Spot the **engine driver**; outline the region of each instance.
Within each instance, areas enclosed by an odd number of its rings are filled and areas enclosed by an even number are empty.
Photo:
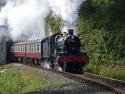
[[[63,31],[62,34],[62,39],[65,40],[68,36],[68,31]]]

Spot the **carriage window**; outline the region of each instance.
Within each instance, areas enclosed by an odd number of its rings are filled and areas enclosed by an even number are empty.
[[[31,50],[31,46],[29,44],[29,53]]]
[[[24,51],[25,46],[23,44],[23,53]]]
[[[21,47],[23,47],[22,50],[23,53],[24,51],[24,45]]]
[[[29,45],[27,45],[27,50],[29,53]]]
[[[12,50],[15,51],[15,47],[14,45]]]
[[[30,44],[30,51],[30,53],[32,49],[31,48],[32,48]]]
[[[18,46],[15,46],[15,51],[18,52]]]
[[[19,45],[18,47],[17,45],[18,49],[18,53],[20,48]]]
[[[18,52],[18,47],[16,45],[16,52]]]
[[[37,44],[37,53],[39,50],[39,44]]]
[[[22,46],[20,46],[20,52],[22,52]]]
[[[28,46],[26,45],[25,44],[26,52],[28,52]]]
[[[19,51],[20,50],[19,52],[21,52],[21,46],[20,47]]]
[[[27,53],[28,51],[27,45],[26,44],[25,47]]]
[[[29,52],[29,48],[28,50],[29,46],[27,44],[26,47],[26,52]]]
[[[23,46],[23,53],[24,51],[24,44]]]
[[[24,53],[26,50],[26,45],[24,45]]]
[[[17,48],[16,45],[14,51],[17,52]]]
[[[18,51],[19,53],[20,49],[19,51],[20,47],[18,46],[17,45]]]
[[[33,43],[31,46],[31,52],[33,52]]]
[[[31,50],[31,46],[29,44],[28,47],[29,53]]]
[[[19,52],[19,46],[15,46],[17,47],[17,52]]]
[[[36,45],[34,43],[34,52],[36,52]]]
[[[14,50],[16,53],[16,46],[14,46]]]
[[[31,44],[31,52],[33,52],[33,44]]]
[[[23,53],[24,46],[22,46],[22,51]]]
[[[32,45],[30,45],[30,52],[32,52]]]
[[[14,51],[14,45],[12,48],[12,51]]]
[[[30,49],[28,44],[27,47],[27,51],[30,52]]]
[[[36,45],[34,43],[34,52],[36,52]]]
[[[16,46],[14,46],[14,50],[16,53]]]
[[[22,53],[24,50],[24,46],[22,46]]]
[[[23,44],[22,47],[22,51],[20,52],[23,52]]]
[[[11,46],[9,51],[12,52],[12,48]]]
[[[33,52],[33,44],[31,44],[31,52]]]
[[[11,51],[13,51],[13,45],[11,48]]]
[[[34,44],[32,44],[32,52],[34,52]]]
[[[14,49],[15,47],[14,45],[12,50],[15,51]]]
[[[35,52],[37,52],[37,45],[35,45]]]
[[[21,45],[21,52],[23,52],[23,45]]]
[[[17,48],[17,52],[19,52],[19,48],[20,47],[16,46]]]

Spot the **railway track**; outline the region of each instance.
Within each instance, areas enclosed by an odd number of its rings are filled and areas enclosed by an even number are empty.
[[[114,84],[111,84],[112,83],[114,82],[119,84],[122,85],[120,84],[124,85],[125,88],[125,83],[124,82],[122,83],[121,81],[113,80],[107,78],[106,81],[102,80],[100,82],[100,78],[98,81],[98,79],[94,79],[94,76],[91,76],[90,78],[90,74],[87,73],[87,76],[85,75],[86,76],[74,74],[65,72],[60,72],[60,74],[71,79],[78,81],[82,83],[83,82],[88,82],[88,83],[103,87],[115,93],[116,94],[125,94],[125,91],[120,88],[122,87],[117,87],[112,85]],[[105,79],[106,78],[100,77],[101,79]],[[110,80],[110,85],[108,83]],[[107,81],[107,85],[106,83]]]
[[[67,78],[75,80],[81,83],[85,83],[86,82],[93,85],[98,85],[96,86],[102,87],[116,94],[125,94],[125,87],[124,89],[125,85],[125,82],[123,81],[116,80],[111,78],[106,77],[93,74],[85,72],[85,74],[83,75],[74,74],[70,73],[57,71],[50,69],[46,69],[39,66],[34,65],[36,66],[34,66],[30,65],[30,66],[38,68],[43,68],[41,69],[49,71],[65,76],[63,77],[67,77]]]
[[[117,94],[125,94],[125,81],[121,81],[121,80],[114,79],[107,77],[106,77],[99,75],[94,74],[85,72],[84,75],[86,77],[90,79],[96,80],[101,83],[109,86],[113,89],[111,90],[115,89],[113,90],[119,93]]]

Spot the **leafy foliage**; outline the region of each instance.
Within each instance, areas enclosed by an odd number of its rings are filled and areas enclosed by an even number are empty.
[[[114,0],[93,0],[91,1],[95,4],[109,4]]]
[[[124,52],[125,46],[124,38],[125,34],[125,28],[124,19],[123,17],[121,21],[119,18],[115,17],[113,13],[115,13],[117,9],[116,6],[120,5],[121,3],[117,5],[115,2],[114,5],[110,7],[91,7],[94,10],[90,13],[89,11],[89,15],[87,15],[81,14],[80,17],[79,18],[77,28],[78,26],[78,31],[80,32],[80,36],[83,44],[84,42],[85,46],[85,47],[89,54],[91,58],[91,62],[99,64],[99,63],[102,64],[102,63],[111,65],[112,63],[114,64],[118,63],[118,59],[120,59],[124,58],[125,54],[125,50]],[[80,13],[81,13],[85,10],[86,12],[86,8],[82,7],[81,11],[80,9]],[[112,1],[110,0],[99,0],[101,1]],[[115,10],[111,10],[111,8],[115,8]],[[121,17],[120,13],[118,16]],[[110,4],[108,2],[106,3]],[[96,1],[98,0],[93,0]],[[97,1],[96,3],[98,3]],[[119,11],[121,11],[120,9]]]
[[[52,29],[53,32],[59,32],[60,30],[60,24],[61,20],[58,18],[52,17],[54,16],[49,16],[48,20],[48,24],[49,24],[51,29]]]

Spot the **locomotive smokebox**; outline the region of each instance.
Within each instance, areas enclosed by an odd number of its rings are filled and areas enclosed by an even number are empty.
[[[74,30],[72,29],[68,29],[68,33],[71,35],[73,35]]]
[[[2,63],[6,63],[6,37],[4,31],[5,29],[6,31],[6,26],[0,26],[0,65]]]

